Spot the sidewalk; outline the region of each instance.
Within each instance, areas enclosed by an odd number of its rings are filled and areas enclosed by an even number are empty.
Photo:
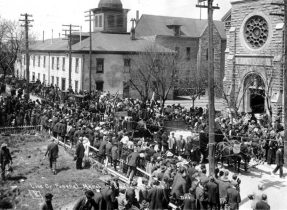
[[[263,184],[264,188],[263,192],[267,195],[269,204],[272,209],[279,210],[283,210],[287,209],[286,205],[287,191],[287,178],[279,178],[279,170],[275,176],[271,175],[271,171],[277,166],[275,165],[267,165],[265,162],[264,165],[258,165],[254,168],[251,168],[249,173],[243,173],[239,175],[241,182],[241,197],[242,203],[241,201],[240,209],[245,210],[251,209],[251,203],[249,199],[248,200],[248,195],[257,190],[257,187],[259,183]],[[287,176],[287,169],[285,166],[283,169],[284,176]]]

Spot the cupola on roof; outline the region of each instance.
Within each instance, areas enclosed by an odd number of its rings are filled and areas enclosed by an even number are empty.
[[[121,9],[123,8],[121,0],[100,0],[99,5],[98,3],[98,8],[110,8]]]

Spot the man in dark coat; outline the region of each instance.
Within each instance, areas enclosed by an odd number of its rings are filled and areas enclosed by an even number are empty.
[[[40,208],[40,210],[53,210],[52,201],[52,199],[53,195],[51,193],[47,193],[45,196],[45,203],[42,204]]]
[[[98,154],[100,164],[101,162],[102,164],[105,158],[105,154],[106,150],[105,152],[107,142],[106,139],[108,137],[104,136],[102,141],[101,141]]]
[[[56,175],[56,163],[58,156],[59,149],[58,144],[58,140],[53,138],[51,143],[48,145],[47,150],[43,159],[48,155],[50,167],[54,175]]]
[[[80,199],[75,205],[73,208],[73,210],[92,210],[92,207],[94,210],[98,210],[99,208],[99,206],[98,206],[93,198],[94,197],[94,193],[90,190],[89,190],[85,192],[85,197]]]
[[[149,209],[152,209],[161,210],[165,209],[165,203],[168,203],[169,201],[168,196],[165,189],[159,187],[159,183],[158,181],[154,181],[153,186],[149,191],[148,193]]]
[[[110,162],[112,166],[112,160],[110,159],[112,159],[111,155],[112,157],[111,151],[113,146],[111,142],[111,140],[110,138],[107,142],[105,150],[105,152],[106,156],[108,160],[107,164],[108,163]]]
[[[1,172],[1,176],[4,181],[5,179],[5,171],[6,165],[11,164],[12,164],[12,159],[9,149],[8,150],[7,145],[8,144],[4,143],[1,145],[0,158]]]
[[[273,170],[273,174],[275,174],[279,169],[280,174],[280,178],[283,178],[283,166],[284,162],[283,151],[283,146],[280,146],[277,151],[276,154],[276,158],[275,162],[277,165],[275,169]]]
[[[255,210],[270,210],[270,206],[267,202],[267,196],[266,194],[262,194],[262,200],[261,200],[256,203]]]
[[[98,207],[98,210],[105,210],[106,207],[105,202],[103,199],[103,195],[102,195],[100,187],[97,187],[94,197],[94,199]]]
[[[82,162],[85,154],[83,153],[85,153],[85,149],[83,145],[83,139],[81,136],[79,139],[79,142],[76,147],[76,152],[75,156],[76,160],[76,169],[82,169]]]
[[[180,199],[180,197],[184,195],[187,192],[186,187],[186,179],[185,181],[186,174],[185,170],[181,169],[180,169],[176,179],[174,181],[171,192],[171,196],[173,196],[175,198]]]
[[[129,167],[127,173],[127,178],[128,176],[130,181],[132,180],[134,175],[135,175],[136,169],[137,164],[138,166],[140,156],[139,151],[138,153],[137,149],[134,149],[134,153],[133,151],[130,155],[129,154],[127,158],[128,162],[127,164]]]
[[[212,175],[209,179],[209,181],[205,186],[205,191],[207,195],[207,199],[208,205],[210,210],[215,209],[219,206],[219,191],[218,184],[214,182],[216,181]]]
[[[111,150],[112,163],[114,167],[114,170],[117,171],[117,164],[119,157],[119,153],[117,144],[119,143],[115,142],[114,141],[113,146]]]
[[[229,206],[230,210],[237,210],[239,209],[239,205],[241,201],[240,193],[236,190],[236,185],[234,182],[231,187],[227,189],[227,194],[226,201]]]
[[[115,195],[111,185],[109,181],[106,185],[106,187],[101,191],[103,198],[103,199],[105,203],[106,210],[113,210],[114,203],[118,200],[115,197]]]
[[[183,201],[183,210],[194,210],[198,209],[196,207],[196,201],[194,193],[195,194],[194,190],[195,192],[195,188],[190,188],[189,191],[189,193],[184,194],[183,199],[182,197]]]

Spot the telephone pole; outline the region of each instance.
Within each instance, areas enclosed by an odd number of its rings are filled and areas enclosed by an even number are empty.
[[[215,110],[214,83],[214,57],[213,36],[213,10],[218,9],[220,8],[217,6],[213,6],[213,0],[202,0],[198,0],[198,5],[197,3],[196,7],[203,8],[207,8],[208,10],[208,33],[209,37],[208,50],[208,90],[209,102],[208,106],[209,114],[208,122],[209,122],[208,126],[209,130],[209,148],[209,173],[210,175],[214,175],[215,169]],[[208,4],[206,6],[205,3],[207,1]]]
[[[271,12],[270,15],[278,16],[280,17],[284,17],[284,23],[283,36],[284,54],[283,68],[283,89],[284,89],[283,93],[284,105],[283,103],[284,109],[283,107],[284,117],[284,156],[285,164],[287,161],[287,55],[287,41],[286,43],[287,37],[287,1],[285,0],[284,0],[284,4],[282,0],[282,2],[272,2],[271,5],[273,5],[277,6],[281,9],[280,12]]]
[[[64,27],[68,27],[68,29],[63,29],[63,30],[65,34],[62,35],[66,36],[68,36],[69,37],[64,39],[64,40],[68,40],[69,50],[69,89],[72,89],[72,81],[71,77],[72,69],[72,32],[80,31],[78,30],[73,28],[76,28],[81,27],[77,25],[68,24],[70,25],[61,25]],[[68,35],[67,35],[67,31],[69,32]]]
[[[283,79],[284,83],[284,154],[285,164],[287,160],[287,1],[285,0],[284,3],[284,52],[284,77],[283,75],[284,81]]]
[[[30,95],[29,88],[29,68],[30,64],[29,49],[29,27],[31,27],[33,26],[29,24],[35,20],[30,19],[28,19],[32,17],[32,15],[26,13],[24,14],[19,15],[25,18],[23,19],[18,20],[21,22],[24,22],[24,25],[20,25],[25,28],[25,45],[26,63],[26,82],[27,90],[28,100],[29,98],[29,93]]]
[[[86,11],[85,13],[90,13],[84,17],[88,17],[89,19],[85,21],[89,21],[89,35],[90,37],[89,42],[90,40],[89,47],[89,92],[91,95],[92,87],[92,10],[88,10],[90,11]]]

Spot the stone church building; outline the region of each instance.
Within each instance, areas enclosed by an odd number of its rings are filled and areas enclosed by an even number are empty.
[[[284,57],[283,40],[283,18],[274,14],[283,12],[281,7],[273,4],[275,0],[231,0],[232,8],[222,19],[225,23],[227,39],[227,44],[225,64],[225,73],[223,82],[224,86],[224,92],[229,100],[229,105],[236,108],[241,112],[264,113],[272,113],[273,117],[278,114],[281,114],[283,102],[282,100],[283,88],[283,62]]]

